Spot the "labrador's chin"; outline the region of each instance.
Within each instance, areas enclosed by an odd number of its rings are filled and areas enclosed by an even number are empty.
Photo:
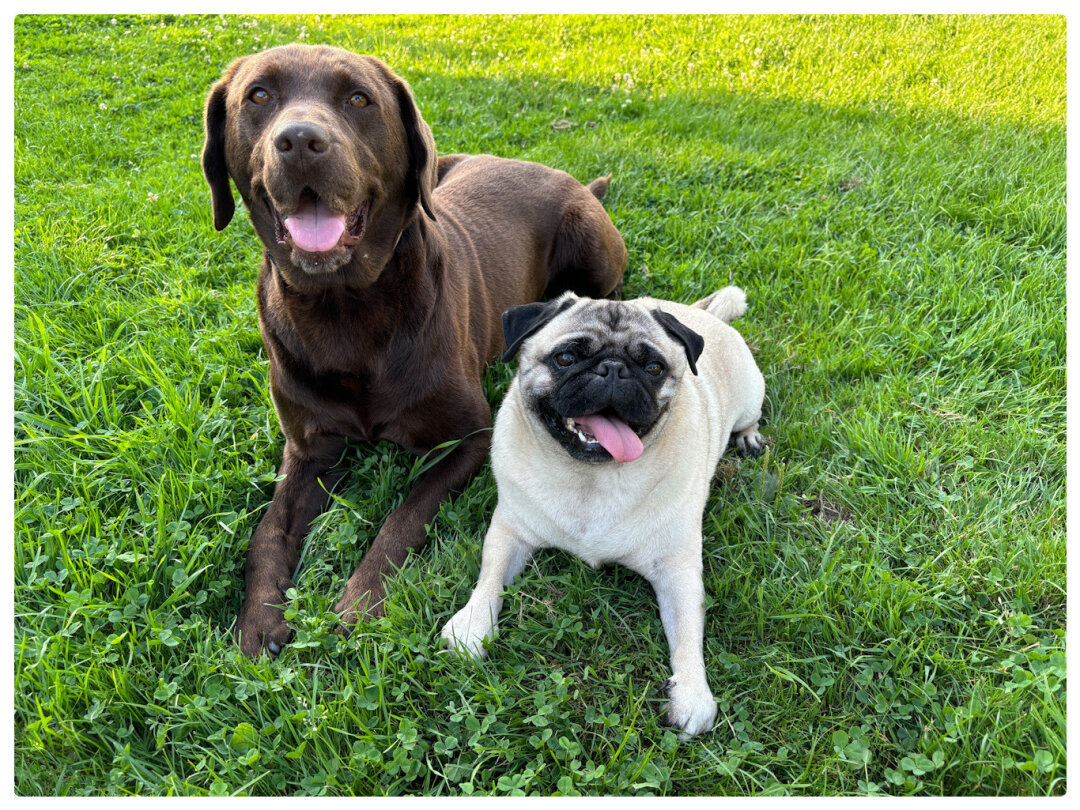
[[[350,262],[353,252],[353,248],[342,245],[338,245],[328,250],[320,252],[311,252],[294,246],[290,253],[290,258],[293,264],[298,267],[305,273],[312,276],[320,276],[332,274]]]

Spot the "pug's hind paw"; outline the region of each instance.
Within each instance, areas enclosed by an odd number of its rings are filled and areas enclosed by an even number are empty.
[[[764,439],[756,429],[751,429],[734,434],[733,441],[740,456],[745,457],[749,456],[756,457],[761,455],[764,451],[766,444]]]

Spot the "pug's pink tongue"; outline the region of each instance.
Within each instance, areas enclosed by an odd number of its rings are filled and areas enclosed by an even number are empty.
[[[575,418],[575,422],[587,428],[594,435],[597,440],[612,456],[615,460],[621,463],[635,460],[643,453],[643,446],[641,440],[626,423],[617,418],[608,417],[598,414],[594,414]]]
[[[335,211],[320,200],[305,200],[293,214],[284,219],[284,223],[296,247],[309,252],[325,252],[335,247],[345,229],[345,215]]]

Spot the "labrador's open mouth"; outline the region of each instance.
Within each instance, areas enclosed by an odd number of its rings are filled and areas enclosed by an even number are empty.
[[[303,189],[297,209],[284,218],[268,200],[275,222],[275,237],[279,243],[292,246],[309,254],[324,254],[340,246],[349,247],[358,243],[364,234],[370,203],[369,199],[349,213],[343,213],[332,208],[309,189]]]

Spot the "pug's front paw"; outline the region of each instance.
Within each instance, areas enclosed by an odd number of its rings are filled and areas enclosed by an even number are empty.
[[[496,628],[490,617],[490,612],[485,609],[476,609],[468,604],[448,621],[440,633],[448,643],[449,649],[459,654],[479,659],[487,656],[483,643],[485,638],[494,638]]]
[[[679,738],[684,740],[711,730],[717,715],[717,705],[704,679],[689,679],[683,680],[673,675],[665,684],[667,693],[670,699],[665,716],[665,724],[680,730]]]

